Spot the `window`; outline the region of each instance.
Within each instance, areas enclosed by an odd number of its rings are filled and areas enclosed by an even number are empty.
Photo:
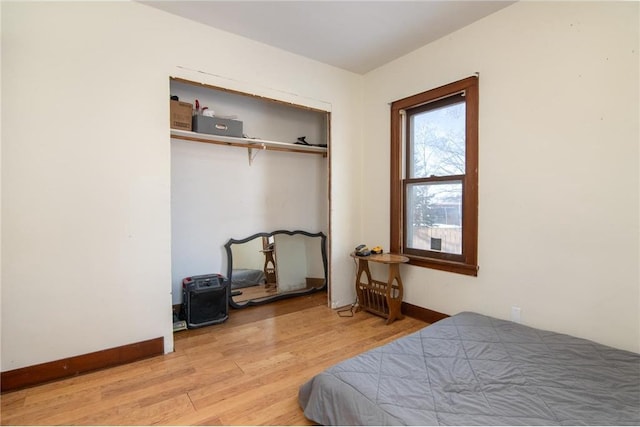
[[[477,276],[478,153],[478,77],[470,77],[453,83],[393,102],[391,109],[391,251],[410,257],[410,264]]]

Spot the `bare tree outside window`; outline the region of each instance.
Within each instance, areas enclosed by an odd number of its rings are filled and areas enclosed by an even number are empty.
[[[416,113],[408,112],[411,139],[410,178],[423,178],[465,175],[465,102],[457,95],[449,106],[439,103],[430,110],[428,106],[416,108]],[[407,246],[417,249],[434,250],[455,254],[462,254],[462,194],[461,181],[416,184],[408,187],[408,199],[412,201],[407,207]]]

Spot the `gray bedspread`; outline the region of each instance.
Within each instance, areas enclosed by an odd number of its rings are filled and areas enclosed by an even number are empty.
[[[250,269],[232,269],[232,278],[231,289],[237,289],[255,286],[266,283],[266,276],[262,270]]]
[[[570,336],[542,330],[469,312],[464,312],[440,321],[417,332],[338,364],[317,375],[299,388],[299,402],[307,418],[323,425],[640,425],[640,355]]]

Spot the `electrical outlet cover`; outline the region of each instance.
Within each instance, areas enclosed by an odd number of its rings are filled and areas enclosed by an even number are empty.
[[[517,323],[521,323],[521,309],[520,307],[512,306],[511,311],[511,320]]]

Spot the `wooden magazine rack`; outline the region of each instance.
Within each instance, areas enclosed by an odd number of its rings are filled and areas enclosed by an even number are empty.
[[[363,309],[386,319],[386,324],[390,324],[396,319],[400,320],[404,317],[401,312],[401,306],[403,295],[403,286],[399,270],[399,264],[408,262],[409,258],[401,255],[391,254],[374,254],[367,256],[359,256],[352,252],[351,256],[357,260],[358,266],[358,271],[356,275],[356,289],[359,305],[358,309]],[[388,278],[386,282],[372,279],[371,273],[369,267],[369,262],[381,263],[388,265]]]

